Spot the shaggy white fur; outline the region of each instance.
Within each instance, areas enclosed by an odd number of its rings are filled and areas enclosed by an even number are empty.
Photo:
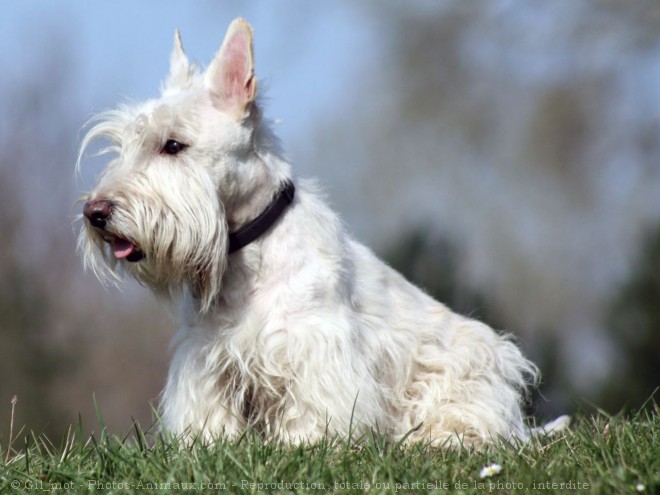
[[[169,73],[160,98],[101,114],[82,142],[80,155],[97,138],[109,139],[113,157],[94,190],[83,196],[85,218],[78,245],[85,263],[103,280],[118,280],[124,270],[178,307],[182,327],[173,341],[174,355],[160,405],[165,426],[174,433],[211,439],[218,435],[238,436],[248,425],[259,430],[268,438],[294,442],[317,440],[327,434],[361,434],[373,426],[397,439],[419,426],[408,439],[481,445],[499,437],[527,437],[529,432],[522,419],[521,403],[538,372],[507,336],[499,335],[485,324],[453,313],[380,261],[371,251],[348,236],[314,184],[298,180],[294,202],[263,236],[235,253],[228,254],[228,234],[260,215],[292,173],[256,102],[257,84],[253,71],[252,32],[245,20],[232,22],[219,53],[205,72],[188,62],[177,32]]]

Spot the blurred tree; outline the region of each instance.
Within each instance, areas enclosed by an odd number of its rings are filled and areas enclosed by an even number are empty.
[[[660,225],[649,232],[640,252],[636,265],[627,281],[622,286],[612,304],[607,320],[607,327],[623,357],[602,395],[601,402],[606,408],[617,410],[623,404],[633,409],[641,406],[660,385]]]
[[[69,371],[75,366],[75,361],[61,349],[56,349],[48,335],[50,328],[47,315],[52,311],[52,301],[40,280],[39,273],[26,268],[19,240],[20,226],[22,222],[20,205],[15,196],[15,183],[6,175],[6,170],[0,169],[0,274],[0,377],[0,419],[0,432],[2,447],[6,447],[9,426],[10,400],[15,393],[18,397],[14,428],[15,435],[25,424],[38,433],[45,432],[61,435],[63,424],[62,409],[55,396],[53,384],[67,362]]]
[[[447,237],[431,235],[420,226],[401,236],[382,253],[383,258],[387,261],[389,265],[425,291],[437,300],[442,302],[455,311],[472,316],[496,327],[503,323],[499,317],[488,305],[482,294],[462,283],[460,275],[461,267],[465,260],[460,258],[458,246]]]

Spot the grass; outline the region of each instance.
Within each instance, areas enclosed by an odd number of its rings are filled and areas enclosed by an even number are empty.
[[[33,434],[15,439],[8,455],[4,444],[0,464],[0,493],[22,493],[32,491],[64,493],[293,493],[511,493],[588,493],[605,494],[628,493],[660,494],[660,409],[655,404],[631,416],[579,415],[569,431],[557,437],[539,439],[525,445],[503,444],[478,453],[460,449],[451,451],[420,444],[410,446],[392,445],[376,434],[358,441],[348,442],[337,438],[313,445],[290,447],[262,442],[256,433],[248,433],[236,441],[221,440],[212,446],[181,447],[176,440],[135,427],[127,437],[110,436],[104,428],[99,435],[82,438],[80,428],[68,432],[59,444]],[[489,477],[480,478],[482,468],[498,464],[502,471]]]

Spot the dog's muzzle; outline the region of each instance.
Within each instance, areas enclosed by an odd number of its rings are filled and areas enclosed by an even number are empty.
[[[110,201],[103,199],[97,199],[86,202],[83,208],[83,214],[94,228],[97,229],[105,241],[112,245],[113,254],[119,259],[125,259],[130,262],[137,262],[144,258],[144,253],[139,249],[137,245],[128,240],[111,233],[106,230],[107,225],[111,217],[113,209],[113,205]]]

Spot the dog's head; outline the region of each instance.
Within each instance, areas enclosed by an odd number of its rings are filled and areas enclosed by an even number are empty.
[[[167,293],[187,285],[200,300],[200,310],[207,310],[218,293],[227,261],[227,233],[249,220],[272,196],[272,190],[288,176],[288,166],[282,161],[263,158],[273,150],[256,104],[257,86],[253,65],[252,29],[243,19],[237,19],[230,26],[219,52],[206,70],[201,71],[187,59],[177,31],[170,61],[170,70],[158,98],[134,105],[125,105],[97,116],[83,140],[78,162],[91,141],[101,138],[111,143],[101,152],[113,155],[94,189],[79,198],[83,206],[83,225],[79,239],[79,249],[85,262],[102,280],[118,280],[122,268],[159,293]]]

